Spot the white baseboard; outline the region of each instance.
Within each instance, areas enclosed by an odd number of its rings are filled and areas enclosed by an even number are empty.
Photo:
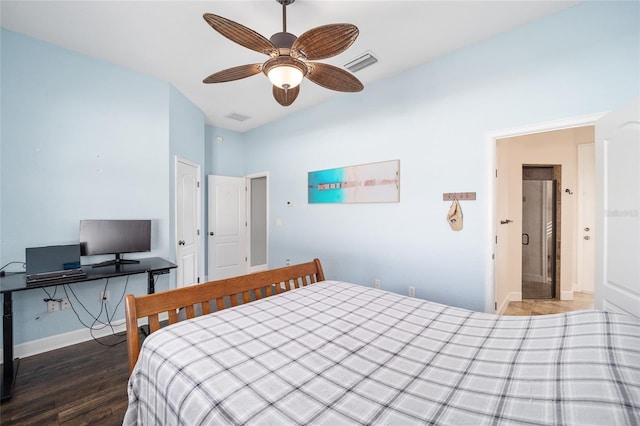
[[[561,291],[560,298],[560,300],[574,300],[574,292],[572,291]]]
[[[520,292],[509,292],[506,297],[499,306],[496,312],[496,313],[501,314],[505,311],[510,301],[521,301],[522,299],[522,293]]]
[[[92,335],[89,329],[85,328],[69,332],[43,338],[15,345],[13,349],[14,358],[22,358],[42,353],[91,340],[94,338],[104,337],[112,334],[112,330],[109,326],[98,330],[94,330]],[[125,319],[112,322],[113,329],[117,334],[126,330]]]

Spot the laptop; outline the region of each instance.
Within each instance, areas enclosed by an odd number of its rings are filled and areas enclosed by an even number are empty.
[[[80,244],[71,244],[67,245],[61,245],[40,247],[26,248],[25,259],[26,257],[26,279],[27,285],[54,283],[58,281],[63,282],[69,282],[86,278],[86,273],[80,267]]]

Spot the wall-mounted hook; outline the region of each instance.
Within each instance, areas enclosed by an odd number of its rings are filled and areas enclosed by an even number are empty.
[[[564,190],[566,191],[565,192],[569,194],[569,195],[573,195],[573,192],[568,188]]]

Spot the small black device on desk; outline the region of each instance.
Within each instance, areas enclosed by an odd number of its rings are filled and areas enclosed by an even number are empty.
[[[178,265],[158,257],[137,259],[138,263],[112,264],[98,268],[94,268],[90,265],[80,266],[81,272],[85,274],[81,279],[74,276],[59,277],[54,280],[27,283],[26,274],[9,274],[0,277],[0,291],[3,297],[3,334],[2,338],[3,356],[3,373],[0,391],[1,401],[5,401],[11,398],[20,359],[13,359],[13,330],[12,297],[13,292],[29,290],[51,286],[73,283],[79,283],[102,279],[146,273],[148,278],[147,294],[155,293],[155,280],[156,276],[169,273],[171,269],[175,269]],[[27,260],[27,269],[29,265]]]

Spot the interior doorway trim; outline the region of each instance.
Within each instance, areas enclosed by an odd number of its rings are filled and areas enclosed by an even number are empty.
[[[609,111],[536,123],[532,123],[514,127],[490,131],[485,134],[487,153],[486,163],[488,167],[485,184],[490,202],[486,204],[485,243],[485,251],[488,255],[485,265],[485,312],[496,312],[497,308],[495,297],[496,292],[495,271],[495,249],[497,198],[497,194],[495,174],[497,162],[496,154],[497,150],[497,140],[507,138],[564,129],[593,125],[601,118],[606,115]]]

